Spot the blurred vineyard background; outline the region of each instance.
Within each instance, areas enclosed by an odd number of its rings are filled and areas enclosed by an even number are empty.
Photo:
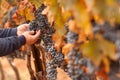
[[[83,77],[90,76],[94,77],[94,79],[95,80],[120,80],[120,0],[0,0],[0,27],[3,28],[11,28],[16,27],[24,23],[28,23],[32,21],[36,18],[33,12],[37,9],[43,4],[48,7],[43,10],[41,14],[45,14],[47,17],[50,24],[54,23],[54,27],[56,31],[52,37],[53,43],[54,41],[54,46],[58,52],[62,52],[63,56],[64,54],[64,59],[68,66],[67,67],[68,71],[64,73],[64,69],[57,68],[58,73],[57,78],[57,80],[93,80],[93,79],[83,78],[79,79],[74,77],[77,75],[73,72],[76,70],[83,69]],[[29,61],[31,62],[31,65],[35,75],[37,74],[35,70],[34,61],[34,57],[30,56],[32,60],[28,60],[28,53],[30,53],[30,50],[28,46],[23,46],[21,49],[14,52],[10,55],[6,56],[0,58],[0,80],[30,80],[31,75],[29,74],[28,65]],[[82,57],[77,57],[80,56],[78,53],[72,54],[72,49],[74,52],[76,48],[79,49],[75,51],[79,51],[82,53]],[[82,68],[80,62],[80,66],[72,64],[76,62],[74,60],[78,61],[82,59]],[[73,68],[78,67],[72,71],[71,72],[71,67]],[[69,28],[68,32],[65,28]]]

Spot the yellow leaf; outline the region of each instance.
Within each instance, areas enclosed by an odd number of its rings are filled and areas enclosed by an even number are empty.
[[[34,12],[33,14],[34,10],[33,12],[34,6],[30,3],[26,3],[28,4],[23,3],[25,4],[21,4],[18,10],[19,10],[20,15],[24,16],[26,20],[32,21],[34,18]]]
[[[60,29],[59,27],[59,30],[57,29],[53,36],[53,41],[55,42],[61,38],[62,38],[65,32],[65,29],[60,28],[62,29]]]
[[[117,0],[105,0],[108,5],[116,5],[117,3],[116,4]]]
[[[54,45],[55,47],[58,52],[61,52],[61,49],[64,45],[65,44],[64,39],[63,37],[59,37],[57,41],[56,41]]]
[[[68,11],[72,9],[74,9],[72,8],[76,5],[77,1],[78,0],[61,0],[59,1],[62,6],[63,6],[66,11]]]
[[[112,23],[119,23],[120,21],[120,17],[119,4],[117,1],[118,0],[95,0],[94,3],[93,11],[94,15],[96,21],[99,22],[98,20],[102,20],[111,22]]]
[[[68,23],[68,24],[70,31],[72,31],[76,33],[79,33],[80,29],[76,23],[76,21],[74,20],[70,20]]]
[[[105,70],[105,72],[109,73],[110,69],[110,62],[107,58],[103,58],[103,62]]]
[[[65,22],[62,16],[62,11],[60,6],[57,0],[51,0],[53,1],[47,0],[46,1],[48,5],[49,3],[50,10],[48,14],[52,14],[50,15],[54,17],[55,24],[54,28],[55,26],[56,31],[57,31],[59,36],[63,36],[65,33],[64,22]]]
[[[44,3],[45,0],[28,0],[31,2],[34,4],[35,4],[36,7],[40,7],[41,4]]]
[[[72,12],[68,11],[64,11],[63,13],[62,11],[62,15],[64,22],[69,18],[72,16]]]
[[[77,24],[82,30],[83,28],[83,32],[84,31],[86,35],[88,35],[92,34],[92,30],[90,20],[90,16],[88,10],[87,12],[87,8],[86,4],[84,0],[78,0],[74,6],[74,10],[73,8],[72,12],[73,10],[73,14],[77,23]]]
[[[106,40],[100,35],[98,35],[100,34],[96,35],[97,40],[98,38],[97,42],[99,47],[102,51],[102,53],[111,59],[115,60],[115,45],[112,43]]]
[[[66,44],[62,49],[62,53],[67,56],[71,49],[74,45],[72,44]]]
[[[89,57],[94,63],[96,66],[99,66],[101,62],[103,59],[107,59],[109,57],[111,59],[115,60],[115,45],[112,43],[106,40],[101,36],[100,35],[96,35],[96,40],[92,40],[87,42],[84,44],[83,44],[81,48],[82,48],[82,51],[84,55],[85,56]]]
[[[81,48],[83,49],[81,49],[82,51],[84,56],[86,56],[90,58],[96,66],[100,66],[99,65],[102,59],[102,56],[100,50],[99,50],[97,42],[93,40],[89,41],[84,44],[83,44]]]
[[[98,15],[99,17],[103,18],[103,19],[107,17],[106,10],[108,7],[105,0],[95,0],[94,3],[94,8],[93,9],[94,15]]]

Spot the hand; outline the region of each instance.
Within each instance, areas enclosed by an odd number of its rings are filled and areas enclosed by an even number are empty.
[[[41,30],[37,31],[35,35],[33,35],[34,33],[34,31],[27,31],[22,34],[25,36],[26,40],[26,44],[30,45],[35,43],[38,39],[40,35],[40,31]]]
[[[17,27],[17,35],[20,36],[21,35],[28,30],[29,26],[29,24],[23,24]]]

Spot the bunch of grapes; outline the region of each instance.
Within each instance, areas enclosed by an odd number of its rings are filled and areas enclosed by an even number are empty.
[[[78,50],[77,50],[74,48],[72,48],[68,54],[68,60],[69,58],[68,64],[67,68],[68,66],[68,73],[72,79],[73,80],[78,80],[78,77],[85,72],[83,70],[80,66],[84,65],[83,64],[82,57],[82,53]]]
[[[74,46],[74,48],[73,46],[69,52],[67,58],[68,56],[68,66],[67,64],[68,71],[67,69],[68,74],[71,78],[73,80],[95,80],[95,78],[90,75],[93,75],[94,74],[94,70],[95,68],[91,61],[87,58],[84,58],[81,51],[79,49],[76,44],[79,42],[77,42],[78,38],[78,34],[74,32],[69,29],[69,25],[65,24],[64,26],[66,30],[66,39],[65,40],[67,44],[73,44]],[[86,67],[88,70],[88,74],[84,71],[83,67]],[[67,22],[71,21],[69,20],[74,20],[74,19],[72,16]]]
[[[60,64],[64,61],[64,57],[62,53],[61,52],[57,52],[57,51],[54,46],[54,44],[52,40],[52,36],[55,32],[55,30],[53,26],[49,26],[51,25],[49,23],[46,15],[41,14],[42,10],[44,10],[45,6],[43,5],[35,11],[35,21],[34,19],[31,23],[30,21],[30,30],[34,30],[35,31],[40,30],[41,32],[40,38],[39,40],[44,42],[44,45],[45,49],[47,52],[46,56],[50,57],[50,59],[46,61],[46,68],[47,76],[46,74],[47,80],[56,80],[57,76],[57,72],[56,68],[60,66]]]
[[[94,71],[95,67],[94,66],[88,58],[84,58],[81,51],[80,52],[79,48],[75,47],[73,47],[68,54],[68,59],[69,59],[67,67],[68,67],[68,73],[72,80],[95,80],[95,77],[91,75],[94,75]],[[84,67],[86,67],[88,71],[88,73],[85,72],[83,68]]]
[[[71,31],[69,31],[66,35],[67,44],[68,43],[74,43],[78,38],[78,34],[75,33]]]
[[[65,25],[64,26],[66,30],[66,35],[65,42],[69,44],[70,43],[75,43],[78,39],[78,34],[70,30],[69,29],[69,25],[67,25],[67,21],[68,23],[69,21],[75,19],[73,17],[69,17],[71,18],[67,18],[69,19],[67,20]]]

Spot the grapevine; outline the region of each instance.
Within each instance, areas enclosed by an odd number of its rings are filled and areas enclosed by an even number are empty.
[[[52,40],[52,36],[55,31],[54,27],[52,26],[50,26],[49,22],[48,24],[48,20],[46,16],[47,15],[40,14],[40,13],[43,9],[44,8],[46,7],[43,5],[35,11],[35,20],[33,20],[30,24],[30,30],[36,30],[34,31],[41,30],[40,41],[43,40],[45,48],[45,49],[47,52],[46,56],[49,56],[47,55],[51,56],[51,59],[46,62],[46,70],[47,74],[46,76],[48,80],[56,80],[57,76],[56,78],[57,74],[57,72],[56,68],[59,66],[60,66],[61,63],[64,59],[64,57],[62,53],[58,52],[57,51],[54,46],[54,44]]]
[[[119,8],[120,0],[65,0],[0,0],[0,27],[8,28],[12,28],[25,23],[29,24],[29,28],[28,31],[35,31],[34,36],[39,29],[40,31],[40,35],[38,41],[31,45],[26,45],[19,49],[6,56],[7,60],[14,71],[16,76],[16,79],[21,80],[16,65],[13,64],[15,59],[22,59],[27,60],[27,66],[30,77],[30,80],[86,80],[119,80],[120,78],[119,73],[120,75],[120,18],[120,13]],[[0,79],[5,80],[6,75],[3,73],[5,72],[2,65],[2,61],[0,61],[0,72],[1,74]],[[61,78],[65,73],[68,79]],[[59,68],[64,71],[61,73],[59,70]]]

